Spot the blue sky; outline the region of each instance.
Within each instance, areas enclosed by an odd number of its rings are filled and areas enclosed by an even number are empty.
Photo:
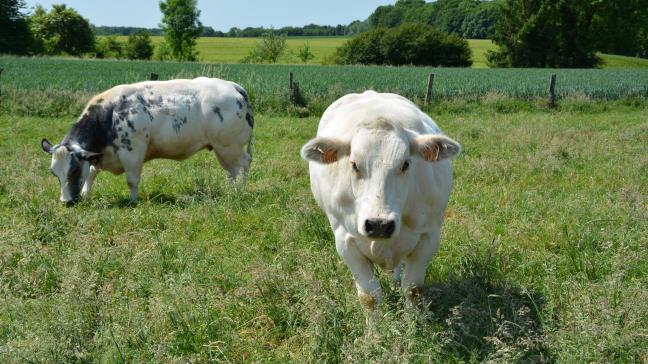
[[[242,28],[249,26],[259,26],[279,28],[283,26],[300,26],[311,23],[326,25],[346,24],[357,19],[364,20],[379,5],[393,4],[396,0],[327,0],[323,1],[307,0],[274,0],[270,1],[260,0],[198,0],[198,6],[202,13],[200,18],[204,25],[211,26],[215,29],[226,31],[235,26]],[[75,9],[92,23],[98,25],[157,27],[161,18],[158,4],[160,0],[26,0],[29,9],[39,4],[49,9],[52,4],[63,3]]]

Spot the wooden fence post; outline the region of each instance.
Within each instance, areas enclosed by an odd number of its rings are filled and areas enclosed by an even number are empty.
[[[424,103],[427,105],[431,102],[432,94],[433,83],[434,81],[435,75],[434,73],[430,73],[428,77],[427,86]]]
[[[159,79],[159,75],[155,73],[151,73],[150,75],[150,79],[151,81],[155,81]]]
[[[550,78],[549,89],[549,107],[553,109],[556,105],[555,85],[556,83],[556,74],[551,74]]]
[[[0,67],[0,76],[1,76],[4,70],[4,68]],[[2,95],[1,90],[1,86],[0,89],[0,96]]]
[[[293,73],[291,72],[289,72],[289,90],[292,90],[293,88]]]

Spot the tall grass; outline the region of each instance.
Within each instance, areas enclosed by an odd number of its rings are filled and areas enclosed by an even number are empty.
[[[57,183],[47,170],[49,158],[37,145],[41,137],[61,138],[69,126],[69,119],[0,115],[0,176],[0,362],[17,362],[446,362],[645,362],[648,358],[648,248],[648,114],[647,109],[608,103],[607,110],[563,112],[452,110],[433,115],[447,134],[462,142],[464,153],[454,161],[455,181],[439,253],[429,266],[424,294],[430,307],[418,313],[405,310],[399,293],[388,291],[381,309],[383,317],[376,338],[364,338],[364,321],[349,272],[337,255],[328,223],[310,195],[306,165],[299,157],[299,147],[316,132],[317,118],[257,117],[256,151],[247,188],[241,191],[228,185],[212,153],[204,152],[184,162],[154,161],[145,164],[139,205],[128,206],[128,190],[123,176],[98,175],[93,199],[68,209],[57,203]]]

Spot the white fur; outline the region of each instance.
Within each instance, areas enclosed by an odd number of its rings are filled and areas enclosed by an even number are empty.
[[[382,294],[378,279],[374,276],[373,265],[377,264],[387,270],[395,270],[400,277],[400,286],[411,304],[412,288],[422,288],[428,263],[438,249],[441,228],[452,185],[452,172],[449,158],[459,153],[459,144],[442,135],[437,125],[410,101],[398,95],[368,91],[361,94],[349,94],[334,102],[322,115],[316,138],[307,143],[302,150],[302,156],[309,161],[311,188],[317,203],[326,213],[335,236],[337,251],[352,272],[361,302],[370,308],[380,301]],[[369,238],[363,226],[367,218],[395,219],[397,225],[391,238],[377,239]],[[433,162],[424,160],[419,151],[424,149],[426,140],[440,140],[443,153],[440,160]],[[327,150],[338,151],[340,158],[336,162],[326,163],[318,159],[319,152]],[[350,163],[355,161],[360,172],[356,175]],[[408,170],[401,172],[406,160],[410,165]],[[404,269],[400,272],[400,263],[404,263]]]

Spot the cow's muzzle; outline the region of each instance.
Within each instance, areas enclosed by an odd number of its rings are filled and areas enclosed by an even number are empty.
[[[367,219],[364,223],[364,229],[368,237],[373,238],[380,238],[385,239],[390,238],[393,234],[395,230],[396,225],[394,220],[378,219]]]

